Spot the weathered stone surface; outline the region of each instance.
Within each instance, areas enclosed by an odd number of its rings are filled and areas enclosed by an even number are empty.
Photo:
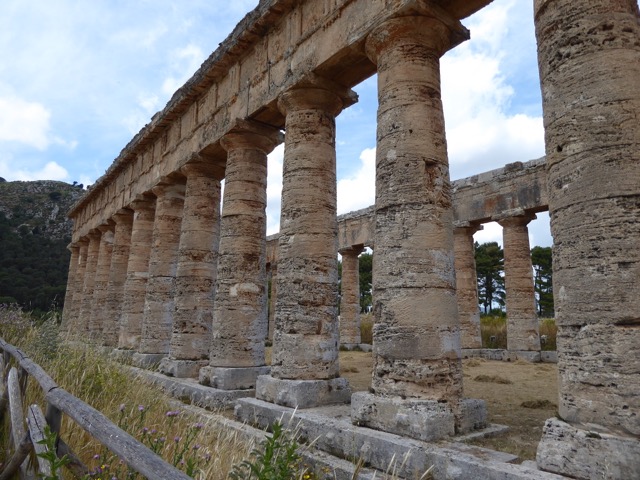
[[[208,163],[195,163],[184,166],[182,172],[187,176],[184,206],[179,245],[175,284],[174,308],[169,355],[162,363],[160,368],[162,372],[178,377],[186,376],[197,378],[199,368],[207,364],[211,336],[212,312],[214,305],[214,289],[218,256],[220,192],[221,167]]]
[[[99,227],[101,234],[97,261],[92,304],[92,309],[89,316],[88,333],[88,337],[93,344],[102,345],[104,337],[103,334],[104,324],[106,320],[105,315],[105,306],[107,294],[107,288],[111,263],[114,238],[113,223],[107,223]]]
[[[360,321],[360,312],[359,265],[358,256],[365,248],[356,246],[349,249],[339,250],[342,257],[342,272],[341,285],[339,334],[340,332],[340,345],[353,346],[361,344]]]
[[[529,239],[527,224],[536,217],[531,214],[527,215],[521,214],[498,219],[498,222],[503,228],[504,269],[505,275],[505,298],[507,317],[507,351],[540,351],[539,327],[535,303],[535,297]]]
[[[480,316],[478,298],[476,267],[475,263],[473,234],[481,229],[481,225],[459,224],[454,224],[454,245],[456,284],[456,292],[458,304],[458,311],[460,320],[461,342],[461,349],[473,349],[482,347],[482,342],[480,330]]]
[[[127,275],[133,222],[133,211],[129,209],[124,209],[112,216],[115,223],[114,235],[107,291],[104,307],[103,344],[108,347],[117,348],[120,326],[119,322],[121,315],[124,296],[124,287]]]
[[[537,451],[537,464],[541,469],[560,474],[570,474],[572,478],[587,480],[599,478],[616,479],[628,479],[637,478],[640,471],[640,440],[637,438],[617,436],[593,430],[578,428],[557,419],[553,418],[546,421],[543,431],[543,435]]]
[[[600,0],[537,0],[534,6],[539,65],[542,88],[551,226],[554,242],[554,299],[558,327],[559,415],[575,429],[619,436],[622,442],[637,442],[640,434],[640,313],[640,181],[640,124],[637,119],[640,108],[640,15],[637,3],[630,1]],[[556,463],[556,471],[573,477],[603,470],[605,458],[608,478],[631,478],[639,473],[637,445],[633,457],[604,442],[584,442],[580,433],[574,433],[565,448],[582,451],[576,464],[569,459]],[[625,472],[623,466],[635,463],[635,468]]]
[[[209,385],[214,388],[222,390],[232,390],[255,389],[257,377],[261,375],[268,375],[270,372],[270,367],[266,366],[246,367],[217,367],[205,366],[199,370],[199,383],[205,385]]]
[[[118,349],[123,350],[138,350],[142,329],[142,321],[144,310],[144,303],[146,292],[146,286],[148,278],[149,261],[155,213],[155,198],[145,197],[132,202],[130,206],[134,210],[129,258],[127,265],[127,274],[124,287],[124,294],[119,324]]]
[[[262,375],[257,377],[256,386],[256,398],[279,405],[294,408],[308,408],[323,405],[349,403],[351,396],[351,390],[346,379],[340,377],[326,380],[295,380],[275,378],[270,375]]]
[[[257,374],[265,374],[265,341],[268,335],[266,260],[266,218],[267,156],[283,138],[279,130],[252,122],[238,121],[236,128],[222,139],[222,145],[228,153],[225,175],[225,187],[220,232],[220,254],[209,358],[209,364],[212,371],[200,380],[208,378],[216,382],[215,388],[253,388]],[[213,372],[217,367],[235,368],[247,371],[235,373],[238,383],[225,379],[228,375]]]
[[[89,332],[89,322],[93,306],[93,297],[100,242],[101,232],[96,229],[91,231],[88,237],[89,242],[88,244],[82,291],[80,302],[80,307],[75,330],[71,333],[78,339],[87,340]]]
[[[73,298],[75,294],[75,278],[77,274],[78,264],[79,263],[80,247],[77,243],[72,243],[67,246],[71,253],[68,275],[68,281],[66,290],[61,324],[60,328],[61,332],[66,334],[69,330],[70,324],[72,320],[73,302]]]
[[[142,333],[138,353],[133,357],[136,361],[145,362],[141,355],[152,355],[155,363],[157,355],[167,356],[169,350],[173,323],[175,284],[182,215],[184,204],[185,184],[178,179],[172,180],[168,180],[153,189],[156,198],[156,208],[151,246],[142,328]]]
[[[339,375],[338,352],[337,289],[337,257],[335,116],[356,99],[352,92],[326,82],[318,81],[318,85],[295,89],[284,93],[279,102],[280,107],[286,114],[286,128],[281,216],[281,232],[279,240],[276,312],[271,376],[280,379],[330,380]]]
[[[400,395],[456,403],[462,394],[459,321],[455,292],[451,193],[442,107],[440,97],[439,58],[451,46],[452,30],[435,18],[415,16],[389,20],[377,28],[367,39],[367,52],[378,68],[378,117],[376,163],[376,216],[373,287],[375,324],[373,329],[374,353],[373,391],[378,394]],[[456,33],[465,33],[464,27],[456,26]]]

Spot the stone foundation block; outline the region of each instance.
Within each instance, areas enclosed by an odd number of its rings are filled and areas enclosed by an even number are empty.
[[[514,360],[520,359],[528,361],[534,363],[539,363],[541,360],[541,351],[523,351],[519,350],[517,351],[511,351],[509,352]]]
[[[204,366],[199,373],[199,383],[203,385],[208,385],[215,388],[223,390],[233,390],[252,389],[256,387],[256,381],[258,376],[263,375],[268,375],[270,372],[270,367],[266,366],[256,367],[237,367],[237,368]]]
[[[340,350],[352,351],[356,351],[371,352],[372,350],[372,346],[371,344],[361,343],[342,343],[340,346]]]
[[[280,379],[267,375],[260,375],[256,383],[256,398],[268,402],[292,408],[308,408],[317,406],[344,403],[349,403],[351,396],[351,390],[347,380],[341,377],[328,380],[298,380]]]
[[[430,400],[404,399],[397,397],[384,397],[364,392],[357,392],[352,395],[351,404],[351,419],[354,424],[409,437],[424,441],[436,441],[453,436],[457,433],[465,433],[486,427],[486,406],[484,401],[472,399],[463,399],[458,406],[458,415],[454,414],[449,404]]]
[[[165,375],[177,378],[198,378],[200,369],[208,365],[208,360],[180,360],[168,357],[164,357],[160,362],[159,371]]]
[[[556,363],[558,362],[557,351],[541,351],[541,362],[548,363]]]
[[[141,368],[147,368],[147,369],[155,367],[160,364],[163,359],[168,356],[165,354],[145,354],[136,352],[132,355],[131,360],[132,364]]]
[[[580,429],[553,417],[546,421],[543,431],[543,436],[538,446],[536,462],[539,467],[543,470],[583,480],[598,478],[617,479],[626,479],[637,478],[640,474],[640,438],[624,437]]]

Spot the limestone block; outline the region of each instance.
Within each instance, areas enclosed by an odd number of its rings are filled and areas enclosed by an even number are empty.
[[[640,471],[640,440],[636,437],[623,437],[575,427],[553,417],[545,423],[542,439],[538,446],[536,461],[540,469],[582,480],[588,480],[597,478],[618,479],[628,479],[637,478]]]
[[[293,408],[308,408],[323,405],[349,403],[351,396],[351,390],[347,380],[343,378],[337,378],[326,380],[291,380],[275,378],[270,375],[262,375],[257,378],[256,385],[256,398],[276,404]]]
[[[257,377],[261,375],[268,375],[270,371],[270,367],[266,366],[252,367],[244,367],[230,368],[206,366],[199,371],[199,383],[223,390],[232,390],[255,389]]]

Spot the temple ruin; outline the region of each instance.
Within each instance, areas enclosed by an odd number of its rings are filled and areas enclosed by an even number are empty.
[[[198,379],[203,388],[256,398],[240,400],[236,412],[242,419],[265,423],[288,409],[350,403],[351,427],[332,428],[335,419],[318,420],[301,410],[309,429],[324,435],[317,445],[336,455],[348,440],[371,465],[403,437],[411,449],[426,449],[436,478],[634,478],[640,474],[640,92],[640,13],[634,0],[534,0],[547,156],[450,183],[439,74],[439,57],[470,37],[461,21],[488,4],[490,0],[261,0],[166,106],[122,151],[108,170],[68,213],[75,222],[62,328],[75,340],[93,342],[142,366],[157,365],[167,377]],[[559,417],[547,420],[534,466],[515,465],[416,443],[445,440],[486,427],[484,401],[464,397],[461,361],[464,352],[481,348],[471,235],[484,223],[495,220],[503,226],[509,338],[507,355],[540,361],[540,346],[533,297],[527,226],[538,212],[549,210],[554,246],[554,292],[558,329]],[[335,117],[358,100],[351,88],[377,72],[378,98],[375,205],[363,211],[336,217]],[[338,363],[338,346],[358,344],[357,257],[365,246],[374,247],[374,363],[370,391],[352,394]],[[267,154],[285,142],[280,233],[267,241],[265,220]],[[337,316],[338,251],[343,259],[342,322]],[[265,364],[265,343],[272,328],[272,365]],[[272,322],[267,315],[267,278],[271,278]]]

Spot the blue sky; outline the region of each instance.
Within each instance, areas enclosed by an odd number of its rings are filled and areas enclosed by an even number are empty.
[[[8,180],[52,179],[90,184],[100,177],[129,140],[194,72],[248,11],[257,6],[257,0],[191,0],[185,3],[167,0],[54,0],[34,2],[3,0],[0,9],[0,174]],[[443,97],[452,180],[500,167],[506,163],[536,159],[545,154],[531,2],[519,0],[495,0],[489,7],[462,22],[471,30],[471,40],[450,51],[442,60]],[[338,168],[338,210],[342,213],[372,205],[374,197],[376,81],[374,76],[356,87],[361,100],[341,114],[337,122]],[[269,158],[268,232],[278,231],[283,147],[279,146]],[[551,245],[547,214],[543,214],[529,226],[532,244]],[[501,240],[500,227],[492,223],[475,236],[477,241]]]

